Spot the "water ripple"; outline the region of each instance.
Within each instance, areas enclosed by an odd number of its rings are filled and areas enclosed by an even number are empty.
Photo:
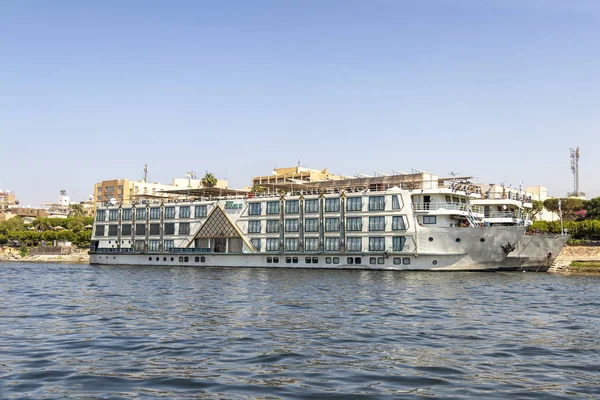
[[[0,264],[0,398],[148,399],[257,398],[436,398],[545,399],[600,398],[599,276],[556,276],[548,274],[410,273],[382,271],[360,271],[95,267],[76,265]]]

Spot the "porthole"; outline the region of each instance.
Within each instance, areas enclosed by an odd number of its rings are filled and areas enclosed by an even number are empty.
[[[277,257],[273,257],[273,263],[279,263],[279,258]]]
[[[411,261],[411,259],[407,257],[406,257],[402,259],[402,263],[405,265],[409,265]]]
[[[292,262],[291,257],[286,257],[286,263],[288,263],[288,264]]]
[[[370,257],[369,262],[369,263],[373,265],[376,264],[377,260],[376,257]]]
[[[332,262],[332,258],[330,257],[326,257],[326,261],[325,259],[326,264],[331,264]]]
[[[317,264],[318,262],[318,258],[316,257],[312,257],[312,262],[313,264]]]
[[[183,256],[180,256],[179,258],[179,262],[183,262]]]
[[[339,257],[333,257],[333,264],[339,264]]]
[[[174,261],[174,257],[171,257],[170,260],[172,263]]]
[[[354,259],[352,258],[354,257],[348,257],[347,259],[347,263],[349,264],[353,264]]]
[[[401,258],[397,257],[396,256],[393,260],[393,264],[396,265],[400,265],[401,263]]]
[[[298,257],[293,257],[292,259],[292,263],[293,263],[297,264],[298,262]]]
[[[381,265],[384,264],[384,258],[382,257],[378,257],[377,262],[377,264]]]
[[[149,261],[152,261],[152,257],[149,257]]]
[[[458,243],[462,240],[460,238],[456,238],[456,242]]]
[[[355,257],[355,264],[361,264],[362,260],[360,257]]]
[[[312,257],[306,257],[305,259],[305,263],[308,264],[310,264],[312,259],[310,258]]]
[[[431,242],[434,240],[433,237],[429,237],[428,241],[429,240]]]
[[[268,262],[266,263],[272,263],[272,257],[267,257],[266,261]]]
[[[159,261],[160,260],[159,257],[156,257],[156,261]]]
[[[163,257],[163,261],[167,261],[167,258],[165,257]]]
[[[437,263],[437,260],[433,260],[432,263],[433,265],[437,265],[438,261]]]
[[[184,257],[184,262],[189,262],[189,257],[187,256]]]
[[[195,261],[196,263],[199,262],[200,258],[199,257],[195,257]]]
[[[481,238],[480,241],[481,242],[485,242],[486,239],[485,238]]]
[[[201,262],[203,262],[203,264],[206,260],[204,256],[201,257]]]

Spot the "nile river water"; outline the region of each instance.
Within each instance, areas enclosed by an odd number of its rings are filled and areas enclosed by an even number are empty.
[[[350,398],[547,399],[600,398],[600,276],[568,276],[528,273],[441,273],[260,269],[174,268],[0,263],[0,398],[52,399],[325,398]]]

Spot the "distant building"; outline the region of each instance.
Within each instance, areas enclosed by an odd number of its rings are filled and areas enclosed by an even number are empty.
[[[15,194],[9,191],[4,191],[0,188],[0,211],[2,210],[6,210],[15,206],[19,204]]]
[[[4,210],[0,211],[0,222],[5,221],[17,216],[22,218],[25,223],[31,223],[37,218],[44,217],[48,217],[51,215],[42,209],[25,207],[16,207],[8,210]]]
[[[93,197],[95,205],[97,203],[109,202],[112,199],[123,204],[127,204],[137,199],[152,197],[168,197],[172,196],[164,191],[187,189],[185,188],[196,189],[203,187],[201,180],[190,177],[188,178],[173,178],[171,185],[162,184],[157,182],[152,183],[141,181],[133,181],[126,179],[106,180],[95,184]],[[217,180],[215,187],[225,189],[229,183],[225,180]]]
[[[271,175],[252,177],[252,186],[257,186],[281,183],[289,182],[290,183],[299,183],[294,181],[311,182],[317,182],[348,179],[347,177],[340,175],[330,174],[327,168],[322,170],[318,170],[307,168],[296,166],[298,167],[282,168],[275,169]]]

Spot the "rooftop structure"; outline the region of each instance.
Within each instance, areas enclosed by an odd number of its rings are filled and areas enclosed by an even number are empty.
[[[318,170],[297,166],[296,167],[282,168],[274,169],[272,175],[258,176],[252,178],[252,186],[270,185],[273,184],[294,182],[298,183],[305,182],[316,182],[336,180],[341,180],[347,177],[329,173],[328,169]]]

